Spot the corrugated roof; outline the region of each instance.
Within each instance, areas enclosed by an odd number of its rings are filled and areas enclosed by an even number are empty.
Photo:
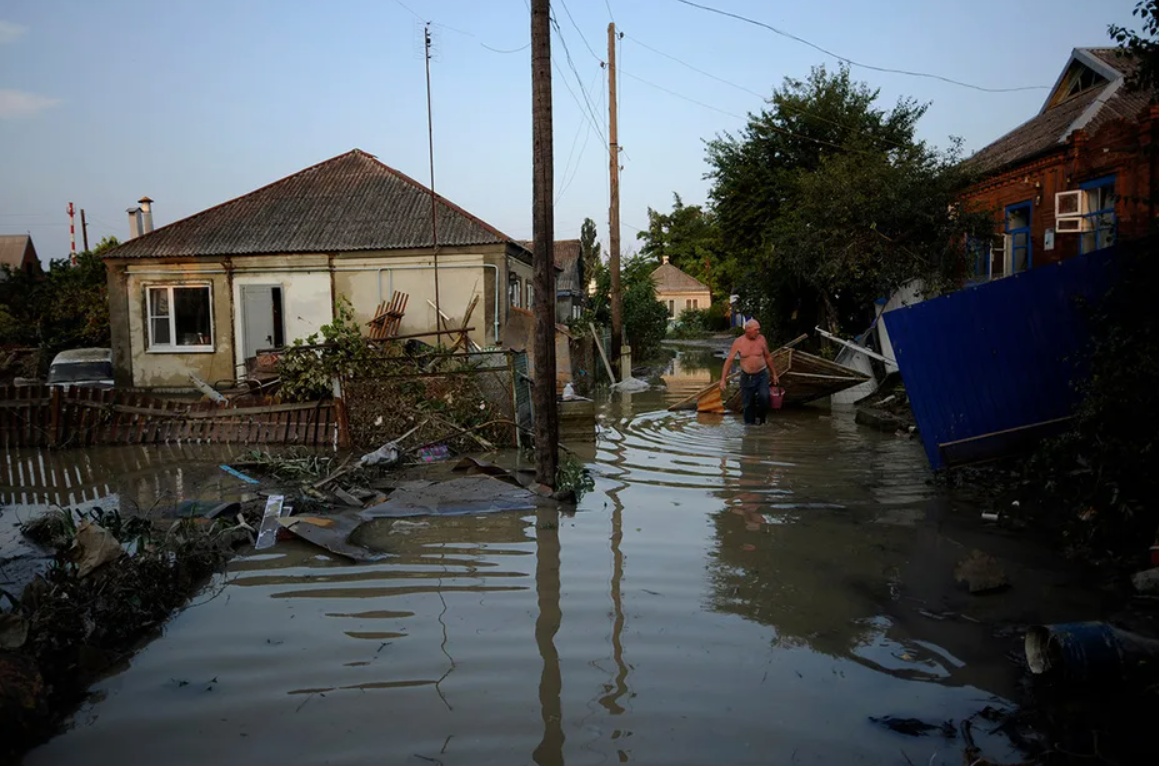
[[[577,265],[581,258],[581,245],[578,239],[571,240],[555,240],[553,248],[553,256],[555,267],[560,272],[557,277],[557,291],[562,292],[570,291],[580,295],[584,290]],[[533,249],[533,240],[522,240],[518,243],[531,252]]]
[[[1056,89],[1061,85],[1072,64],[1077,63],[1096,70],[1109,80],[1106,84],[1091,88],[1053,106],[1049,98],[1039,114],[977,152],[966,161],[968,166],[981,173],[989,173],[1062,147],[1072,131],[1079,128],[1092,132],[1115,118],[1132,118],[1145,108],[1148,102],[1147,94],[1127,93],[1123,81],[1134,65],[1131,59],[1119,56],[1117,48],[1084,48],[1075,50],[1064,68]]]
[[[31,236],[26,235],[0,235],[0,264],[6,265],[15,270],[21,270],[26,251],[31,241]]]
[[[266,186],[129,241],[107,252],[105,258],[172,257],[340,252],[432,247],[430,189],[361,150],[355,149]],[[439,195],[437,210],[438,241],[443,247],[514,243],[508,236]]]
[[[708,286],[669,263],[663,263],[652,272],[652,278],[656,286],[656,291],[669,293],[674,292],[704,292],[709,290]]]

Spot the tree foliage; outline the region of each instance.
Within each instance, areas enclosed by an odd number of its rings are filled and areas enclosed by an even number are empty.
[[[68,258],[53,259],[46,273],[33,275],[9,270],[6,279],[0,283],[0,342],[40,347],[48,359],[62,350],[81,347],[107,347],[110,343],[109,316],[107,290],[107,272],[102,259],[103,253],[119,244],[115,237],[105,237],[94,250],[77,253],[75,267]]]
[[[665,255],[678,268],[708,285],[716,298],[727,298],[732,285],[732,271],[723,257],[720,229],[711,210],[696,206],[685,206],[679,194],[673,193],[674,202],[672,212],[665,214],[648,208],[649,226],[647,231],[639,232],[637,238],[643,241],[641,254],[652,258],[653,264],[659,264]]]
[[[1142,21],[1142,33],[1114,24],[1109,25],[1108,32],[1112,39],[1124,49],[1124,55],[1133,60],[1135,67],[1127,76],[1128,89],[1149,93],[1153,101],[1159,93],[1159,0],[1139,0],[1132,13]]]
[[[773,94],[768,108],[752,115],[739,134],[725,134],[707,143],[712,208],[733,289],[741,296],[741,309],[760,318],[775,336],[791,336],[822,323],[837,332],[860,332],[869,320],[873,300],[912,279],[923,279],[931,289],[961,277],[965,266],[967,236],[989,230],[992,224],[987,212],[959,210],[955,202],[969,180],[961,165],[958,143],[943,153],[916,139],[916,126],[928,106],[903,97],[891,109],[878,106],[879,91],[852,79],[846,66],[833,73],[816,66],[805,81],[789,79]]]
[[[651,276],[657,264],[643,254],[634,254],[622,260],[621,269],[622,317],[624,329],[635,360],[652,358],[658,353],[667,328],[667,309],[656,299],[655,286]],[[582,332],[589,321],[604,326],[610,325],[610,270],[601,262],[595,275],[596,292],[583,317],[577,323]]]
[[[601,249],[600,244],[597,240],[597,228],[595,222],[589,218],[585,218],[581,226],[580,242],[582,269],[580,276],[586,293],[587,282],[597,274],[601,260]]]

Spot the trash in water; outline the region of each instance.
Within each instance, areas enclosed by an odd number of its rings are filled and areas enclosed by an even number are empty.
[[[271,495],[267,500],[255,547],[260,550],[272,547],[276,541],[279,525],[278,520],[282,513],[284,502],[284,495]]]
[[[335,488],[333,492],[336,497],[344,503],[355,508],[362,508],[364,504],[362,500],[352,494],[341,488]]]
[[[451,470],[469,475],[484,474],[518,486],[527,487],[534,483],[534,471],[527,469],[519,469],[513,472],[489,462],[468,456],[461,459]]]
[[[417,451],[416,456],[423,462],[435,462],[447,459],[451,456],[449,448],[445,445],[437,445],[429,447],[425,447]]]
[[[361,512],[360,517],[366,520],[380,518],[395,518],[432,515],[465,515],[514,510],[534,510],[539,501],[531,491],[485,475],[474,475],[439,483],[423,481],[403,484],[396,488],[388,500]]]
[[[982,520],[988,522],[997,522],[999,519],[999,514],[996,512],[983,512],[981,515]]]
[[[106,529],[88,521],[83,521],[77,531],[75,542],[78,552],[78,578],[84,578],[103,565],[120,557],[124,552],[119,541]]]
[[[11,650],[19,649],[26,642],[28,634],[28,623],[21,615],[13,613],[2,613],[0,617],[0,649]]]
[[[644,391],[651,388],[650,384],[645,381],[629,376],[623,380],[613,384],[612,388],[619,391],[631,393]]]
[[[226,465],[221,465],[220,468],[225,472],[245,482],[252,484],[259,484],[259,481],[242,473],[231,467]]]
[[[944,738],[951,739],[956,737],[956,729],[952,721],[946,721],[939,724],[930,724],[915,718],[901,718],[890,716],[879,718],[870,716],[869,720],[873,723],[883,726],[897,733],[913,737],[922,736],[937,730]]]
[[[992,593],[1009,587],[1009,581],[1005,572],[999,563],[994,557],[976,549],[970,552],[968,557],[959,562],[955,569],[955,579],[959,582],[964,582],[972,594]]]
[[[1101,621],[1034,626],[1026,633],[1024,645],[1027,662],[1032,673],[1039,675],[1048,673],[1061,676],[1072,682],[1112,681],[1140,675],[1145,669],[1153,669],[1159,661],[1159,641],[1121,630]]]
[[[365,548],[348,543],[348,539],[351,531],[358,526],[358,520],[351,517],[338,517],[322,519],[314,519],[307,516],[280,520],[282,527],[299,538],[339,556],[359,563],[380,560],[384,555],[374,553]]]

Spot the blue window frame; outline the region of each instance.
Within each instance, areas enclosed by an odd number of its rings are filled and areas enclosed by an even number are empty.
[[[1016,273],[1030,269],[1033,265],[1031,226],[1033,214],[1033,202],[1029,200],[1005,207],[1005,218],[1006,250],[1009,266],[1009,273]]]
[[[1088,231],[1083,232],[1080,238],[1080,253],[1088,253],[1108,247],[1115,243],[1117,224],[1115,212],[1115,175],[1109,175],[1081,183],[1080,188],[1086,195],[1088,213],[1086,217]]]

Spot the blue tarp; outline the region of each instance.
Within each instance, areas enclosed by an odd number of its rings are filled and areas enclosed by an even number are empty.
[[[1117,247],[1045,266],[885,313],[884,318],[929,461],[933,468],[998,457],[1060,429],[1076,403],[1074,382],[1086,374],[1085,353],[1090,336],[1083,303],[1099,299],[1111,284],[1118,256]]]

